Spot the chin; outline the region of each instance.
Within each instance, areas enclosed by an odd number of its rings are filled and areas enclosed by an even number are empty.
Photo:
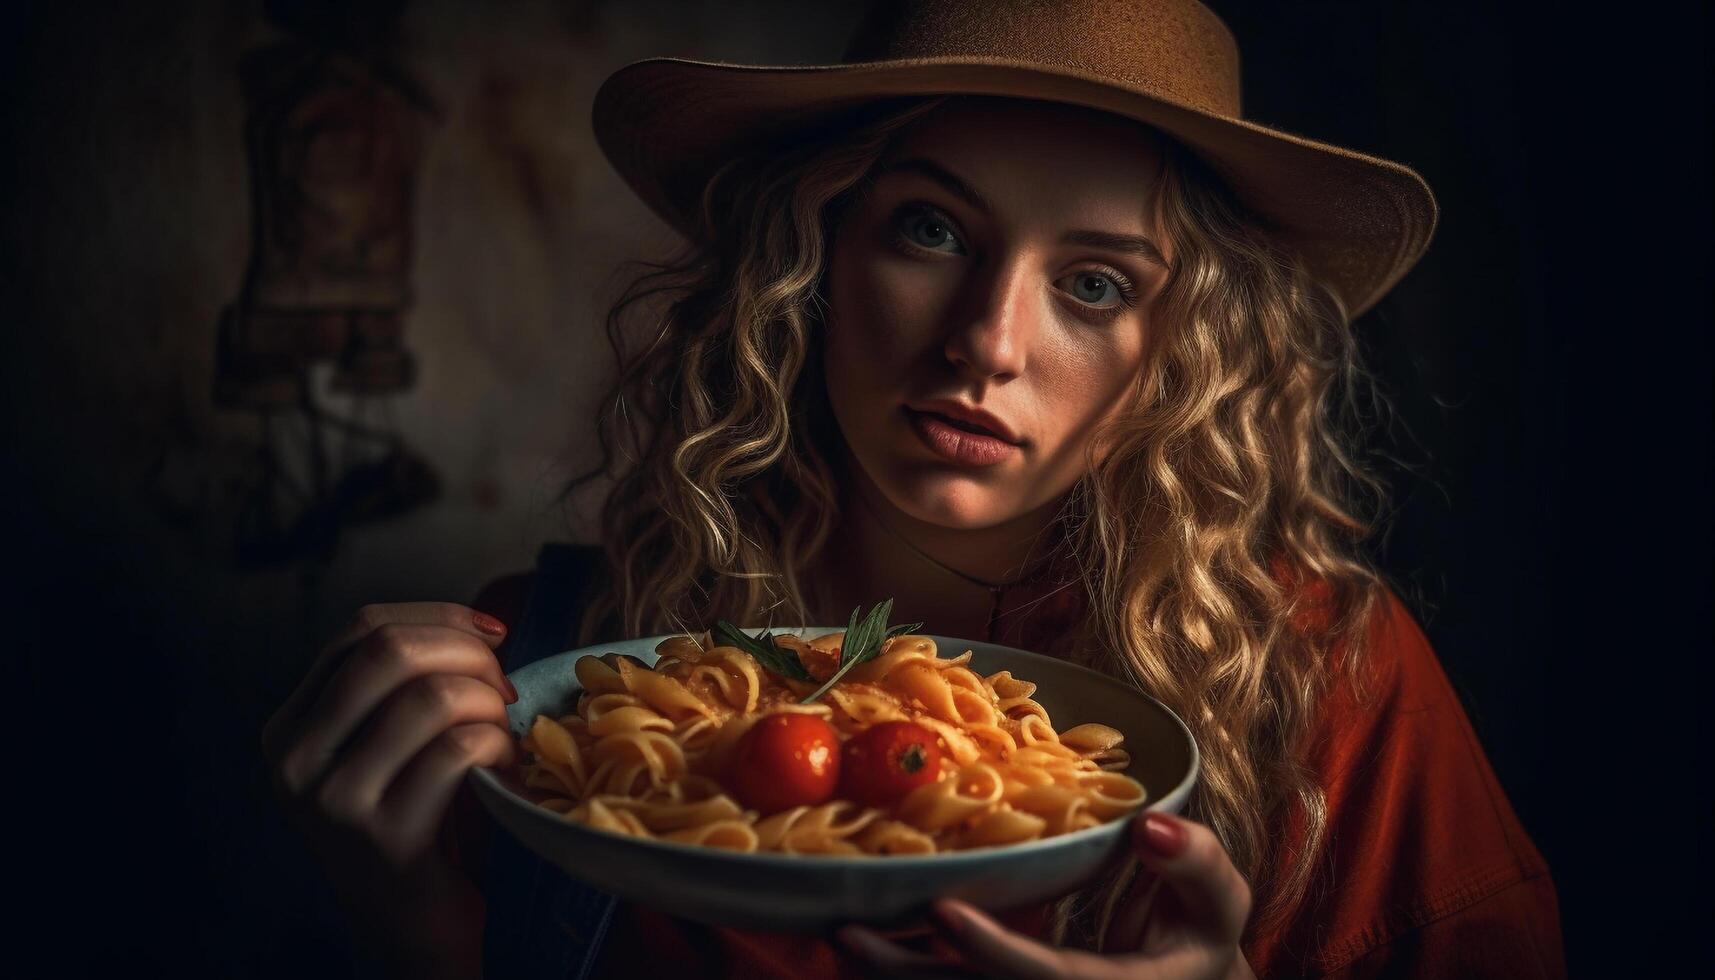
[[[919,473],[915,474],[894,474],[878,483],[889,501],[898,509],[912,518],[935,526],[958,530],[980,530],[1001,524],[1021,515],[1016,503],[983,482],[968,477],[941,473]]]

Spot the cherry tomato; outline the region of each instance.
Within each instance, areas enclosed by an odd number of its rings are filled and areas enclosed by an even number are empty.
[[[842,752],[840,796],[865,806],[890,808],[917,787],[935,782],[941,774],[942,754],[934,733],[916,723],[897,721],[877,724],[848,740]]]
[[[728,782],[740,804],[768,815],[798,806],[820,804],[831,798],[838,784],[841,759],[838,735],[830,724],[818,716],[799,713],[780,713],[766,716],[751,727],[740,740],[731,765]]]

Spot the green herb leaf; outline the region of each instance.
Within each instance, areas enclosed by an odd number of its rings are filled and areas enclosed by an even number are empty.
[[[717,643],[736,647],[751,655],[766,669],[781,676],[804,682],[813,682],[814,678],[803,666],[794,652],[782,649],[774,644],[768,630],[764,629],[753,639],[741,630],[725,620],[717,622],[712,632]]]
[[[815,701],[833,687],[851,668],[874,658],[880,653],[887,639],[913,632],[924,625],[919,623],[888,628],[886,624],[893,605],[891,598],[882,602],[860,619],[861,607],[854,609],[841,645],[841,662],[839,668],[817,691],[803,699],[801,704]]]

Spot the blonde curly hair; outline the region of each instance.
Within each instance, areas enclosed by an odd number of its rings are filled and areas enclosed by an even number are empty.
[[[1089,650],[1088,665],[1131,681],[1178,712],[1197,736],[1204,764],[1189,815],[1211,825],[1257,896],[1253,926],[1289,912],[1304,895],[1327,823],[1322,791],[1300,762],[1320,694],[1334,669],[1356,670],[1363,627],[1381,593],[1380,580],[1356,550],[1381,491],[1350,453],[1353,397],[1364,381],[1344,306],[1295,257],[1279,249],[1196,158],[1164,138],[1165,163],[1155,207],[1175,258],[1152,319],[1156,333],[1128,409],[1097,432],[1087,473],[1069,495],[1064,516],[1090,613],[1063,651]],[[876,102],[730,162],[706,184],[688,246],[666,261],[644,264],[606,319],[620,368],[598,420],[602,461],[567,490],[610,478],[599,531],[612,571],[583,621],[586,643],[605,629],[641,636],[711,622],[809,622],[806,579],[839,521],[839,434],[821,388],[820,290],[832,230],[894,139],[950,97]],[[1099,949],[1107,922],[1136,872],[1134,861],[1056,907],[1052,939]]]

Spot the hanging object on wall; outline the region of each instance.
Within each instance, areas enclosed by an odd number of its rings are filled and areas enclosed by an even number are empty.
[[[240,67],[249,110],[246,131],[252,206],[252,249],[241,294],[221,315],[214,396],[220,406],[258,415],[260,444],[238,527],[238,555],[245,564],[264,564],[331,555],[342,527],[407,512],[438,497],[440,483],[432,467],[406,445],[392,411],[392,399],[413,385],[416,361],[405,343],[405,315],[411,301],[412,207],[416,179],[434,106],[403,73],[354,46],[324,40],[292,39],[252,51]],[[370,28],[392,15],[385,4]]]

